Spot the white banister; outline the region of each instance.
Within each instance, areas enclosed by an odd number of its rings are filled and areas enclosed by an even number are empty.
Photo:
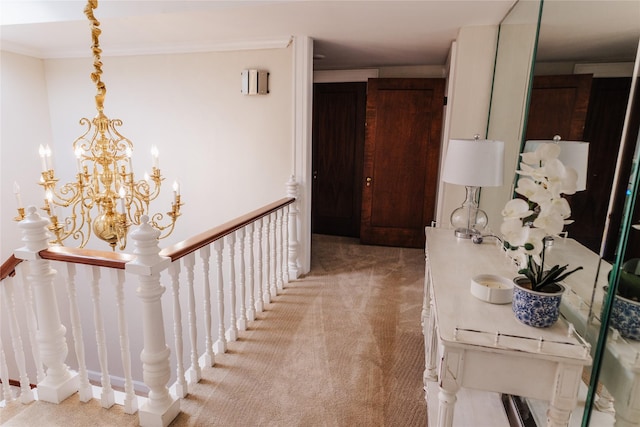
[[[20,401],[25,404],[34,400],[33,392],[30,387],[29,379],[27,374],[23,343],[21,337],[15,307],[14,295],[13,278],[8,278],[7,283],[4,284],[3,289],[4,293],[3,297],[4,305],[4,309],[8,315],[9,319],[11,343],[14,350],[15,358],[19,373],[21,394],[20,395]],[[2,371],[7,373],[6,362],[2,353]],[[9,385],[8,378],[4,375],[2,375],[3,384]],[[5,394],[8,392],[5,388]]]
[[[258,313],[263,312],[265,304],[264,303],[264,298],[263,267],[262,262],[263,258],[262,243],[262,236],[263,220],[259,218],[255,223],[255,232],[256,264],[256,280],[258,297],[255,304],[255,308]]]
[[[70,311],[70,318],[72,329],[72,333],[76,358],[78,362],[79,384],[79,397],[81,402],[88,402],[93,396],[91,385],[89,381],[86,365],[85,350],[83,335],[83,330],[81,322],[80,311],[78,303],[76,288],[76,265],[72,263],[67,263],[67,280],[66,284]]]
[[[235,342],[238,337],[237,321],[236,310],[237,312],[236,303],[236,282],[235,251],[235,241],[236,243],[235,233],[231,233],[225,236],[225,242],[229,249],[228,251],[229,281],[230,305],[230,315],[229,328],[227,332],[227,340],[230,342]]]
[[[243,228],[236,231],[237,236],[238,264],[238,279],[237,283],[240,290],[240,307],[239,316],[237,322],[237,329],[240,331],[246,331],[247,327],[246,306],[246,273],[244,244],[245,236],[245,229]]]
[[[138,257],[126,265],[127,271],[138,276],[140,285],[137,290],[137,294],[142,303],[143,337],[144,345],[141,355],[144,382],[149,388],[148,400],[142,405],[139,411],[139,421],[141,426],[159,426],[166,427],[178,414],[180,410],[180,401],[169,393],[167,385],[170,378],[170,350],[165,342],[164,325],[161,297],[165,290],[160,281],[160,272],[169,266],[171,259],[159,257],[158,237],[160,233],[149,225],[149,219],[146,215],[141,218],[141,225],[132,232],[130,236],[135,246],[134,253]]]
[[[270,247],[270,215],[266,215],[263,219],[263,238],[264,244],[263,259],[264,275],[263,280],[264,284],[263,295],[263,302],[265,307],[271,302],[270,279],[271,278],[270,271],[271,264],[270,255],[271,254]]]
[[[290,279],[289,274],[288,262],[289,246],[289,215],[290,205],[283,208],[283,226],[282,230],[283,234],[283,252],[282,267],[283,280],[285,285],[289,283]]]
[[[203,271],[204,287],[203,291],[204,295],[204,308],[205,343],[204,366],[207,367],[212,367],[215,363],[215,358],[213,348],[212,323],[212,318],[211,314],[212,310],[211,301],[211,291],[210,278],[211,273],[210,269],[211,245],[207,245],[199,250],[200,255],[203,265]]]
[[[56,295],[54,287],[54,280],[56,273],[51,267],[49,261],[40,258],[39,251],[48,248],[49,233],[47,227],[49,221],[40,217],[34,206],[30,206],[25,219],[18,224],[23,236],[22,240],[26,245],[15,251],[16,258],[29,261],[29,270],[28,281],[33,284],[36,312],[38,321],[37,338],[41,358],[46,367],[46,371],[44,379],[38,383],[38,399],[54,403],[60,403],[78,390],[78,375],[70,370],[65,364],[68,351],[65,335],[66,329],[61,323]]]
[[[101,395],[101,404],[103,408],[109,408],[115,403],[115,399],[108,370],[108,365],[107,346],[100,300],[100,276],[101,278],[100,268],[96,266],[91,266],[92,279],[91,288],[91,293],[93,305],[94,324],[99,363],[101,368],[101,384],[102,388]]]
[[[133,255],[49,246],[48,220],[42,219],[32,207],[20,225],[25,246],[15,251],[15,256],[3,264],[0,300],[2,334],[0,338],[0,400],[28,403],[36,399],[58,403],[78,390],[81,403],[97,398],[105,409],[119,404],[125,414],[137,413],[140,425],[164,427],[170,424],[180,411],[180,400],[189,394],[190,385],[200,381],[203,369],[215,366],[215,354],[227,352],[227,342],[236,341],[240,335],[289,283],[291,199],[282,199],[228,223],[160,252],[157,231],[152,228],[147,217],[129,235],[133,248]],[[165,320],[162,299],[166,290],[160,280],[166,269],[172,292],[166,296],[165,309],[173,312]],[[67,301],[60,307],[69,309],[60,314],[56,299],[62,294]],[[67,338],[75,357],[69,359],[73,370],[66,366],[68,351]],[[141,347],[140,361],[132,360],[130,352]],[[29,375],[37,378],[37,392],[31,390]],[[134,289],[139,300],[132,303],[126,299]],[[135,392],[143,393],[141,380],[148,389],[148,397],[141,397]],[[165,335],[169,329],[174,334],[169,348]],[[216,284],[217,305],[212,302],[214,279]],[[67,273],[59,279],[53,265]],[[96,343],[86,339],[91,329]],[[142,321],[140,333],[133,319]],[[9,384],[19,384],[21,389],[17,392]],[[217,326],[217,341],[212,337]]]
[[[282,291],[284,289],[283,270],[282,266],[283,252],[283,233],[282,229],[283,223],[282,216],[283,218],[283,210],[281,209],[275,213],[276,217],[276,233],[275,237],[274,242],[276,246],[276,283],[278,291]]]
[[[120,342],[121,359],[125,381],[124,413],[133,414],[138,411],[138,402],[134,391],[131,367],[130,341],[129,337],[125,311],[124,293],[123,289],[125,280],[125,272],[119,269],[117,270],[113,269],[111,272],[114,278],[113,282],[116,289],[116,302],[118,313],[118,327]]]
[[[171,279],[173,318],[174,341],[176,357],[176,380],[172,387],[173,393],[180,398],[185,397],[188,393],[188,387],[185,374],[183,351],[182,316],[182,312],[180,300],[180,284],[179,280],[180,272],[180,259],[170,264],[168,269],[169,275]]]
[[[215,256],[214,255],[217,277],[216,283],[217,289],[218,313],[218,339],[214,346],[215,354],[224,354],[227,350],[227,344],[225,335],[224,308],[224,289],[223,287],[224,283],[222,265],[222,260],[223,240],[219,239],[212,243]]]
[[[299,277],[299,268],[298,261],[299,243],[297,240],[298,215],[297,200],[289,206],[289,211],[288,215],[289,219],[289,234],[288,257],[288,273],[290,278],[294,280]],[[293,174],[290,178],[286,185],[286,193],[287,197],[296,198],[298,197],[298,184]]]
[[[43,381],[45,377],[44,365],[41,358],[39,347],[37,343],[37,320],[34,308],[33,290],[31,284],[27,279],[28,275],[28,263],[22,263],[17,269],[16,271],[21,271],[23,293],[25,314],[27,322],[28,335],[30,341],[32,357],[36,368],[36,372],[37,384]]]
[[[277,242],[276,235],[276,212],[274,212],[269,215],[270,219],[269,233],[270,249],[270,272],[269,281],[271,298],[272,300],[278,295],[278,291],[276,275],[277,264],[276,251]]]
[[[14,400],[14,397],[12,393],[10,384],[9,379],[8,367],[6,362],[6,358],[2,341],[1,336],[0,337],[0,381],[2,381],[2,399],[6,401],[6,402],[10,402]]]
[[[184,257],[184,265],[187,273],[188,307],[188,312],[189,332],[191,349],[190,354],[191,365],[187,372],[187,378],[189,383],[196,383],[200,381],[201,377],[201,369],[199,364],[198,353],[196,308],[194,283],[195,265],[195,253],[190,253]]]

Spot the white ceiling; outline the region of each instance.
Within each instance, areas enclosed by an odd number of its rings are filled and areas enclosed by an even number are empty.
[[[124,0],[102,0],[94,13],[103,32],[100,38],[103,56],[216,50],[224,46],[259,44],[287,40],[293,35],[308,35],[314,39],[314,52],[325,57],[314,62],[315,69],[341,69],[404,65],[441,65],[445,63],[449,48],[461,27],[499,24],[516,0],[311,1],[231,1],[209,0],[190,1]],[[550,60],[564,59],[578,51],[581,59],[595,61],[604,54],[607,61],[633,60],[640,35],[640,0],[617,0],[579,1],[545,0],[540,53]],[[0,41],[2,49],[44,58],[89,56],[90,36],[87,19],[83,12],[85,1],[77,0],[62,1],[0,0]]]

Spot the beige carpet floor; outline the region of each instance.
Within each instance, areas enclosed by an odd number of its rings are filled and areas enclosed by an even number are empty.
[[[227,353],[216,356],[216,367],[203,370],[203,381],[191,387],[189,396],[181,402],[182,413],[173,421],[172,426],[424,426],[427,422],[422,376],[424,367],[424,346],[420,323],[424,269],[423,250],[360,245],[356,239],[314,235],[312,249],[312,270],[306,277],[291,283],[240,336],[238,341],[229,344]],[[0,411],[0,419],[8,426],[32,425],[37,426],[137,426],[137,416],[123,414],[120,408],[105,410],[95,401],[82,405],[75,396],[61,405],[36,402],[26,406],[14,403]]]

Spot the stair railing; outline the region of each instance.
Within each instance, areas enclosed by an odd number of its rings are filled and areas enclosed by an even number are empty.
[[[97,397],[105,409],[119,403],[127,414],[138,413],[140,425],[166,426],[179,414],[180,400],[189,393],[189,385],[201,380],[202,370],[215,365],[215,355],[226,352],[228,343],[236,340],[289,282],[298,276],[295,197],[286,197],[163,250],[158,247],[157,232],[145,221],[131,233],[134,249],[133,255],[49,246],[46,221],[30,208],[26,219],[19,224],[25,245],[2,265],[0,295],[2,309],[0,335],[0,378],[4,405],[15,400],[27,404],[35,399],[58,403],[78,391],[81,403]],[[141,302],[137,303],[126,297],[133,292]],[[138,350],[142,364],[131,357]],[[170,283],[167,297],[162,281]],[[31,377],[36,379],[37,387],[34,394]],[[288,184],[289,194],[295,194],[295,187]],[[66,274],[58,276],[53,267]],[[11,384],[20,388],[14,394]],[[173,339],[164,338],[167,330]],[[68,338],[73,344],[69,353]]]

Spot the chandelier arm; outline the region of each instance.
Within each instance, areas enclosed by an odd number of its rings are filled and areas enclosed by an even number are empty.
[[[178,215],[175,215],[171,212],[166,214],[173,220],[168,224],[163,226],[158,223],[164,219],[164,215],[162,213],[158,213],[154,214],[150,220],[152,227],[160,231],[161,233],[157,239],[162,239],[168,237],[173,231]]]

